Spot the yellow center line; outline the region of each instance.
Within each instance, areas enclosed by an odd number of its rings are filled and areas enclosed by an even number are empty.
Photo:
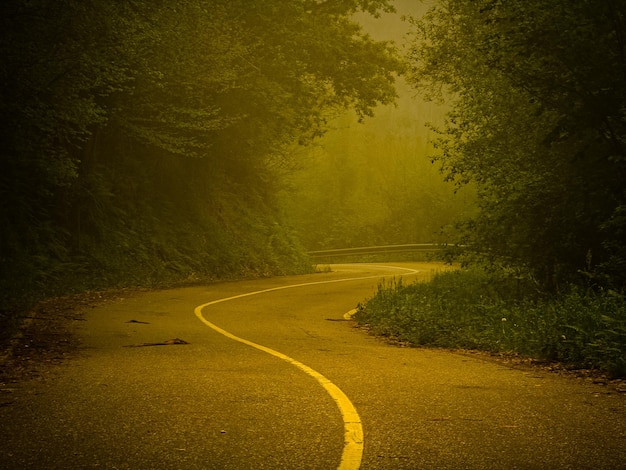
[[[323,284],[384,277],[385,275],[368,276],[313,282],[276,287],[242,294],[216,300],[197,306],[194,311],[199,320],[212,329],[226,337],[238,342],[242,343],[279,358],[298,368],[316,380],[327,392],[337,404],[343,419],[345,436],[344,447],[340,464],[337,470],[358,470],[362,459],[364,440],[361,420],[355,407],[343,391],[323,375],[306,365],[284,354],[272,349],[237,336],[223,329],[206,319],[202,314],[202,310],[209,306],[228,301],[250,296],[284,289]],[[407,268],[392,268],[399,269],[406,269],[412,274],[418,271]]]

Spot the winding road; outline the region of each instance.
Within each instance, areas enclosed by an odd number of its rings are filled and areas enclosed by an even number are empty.
[[[74,328],[82,343],[79,356],[65,363],[46,382],[19,384],[15,404],[0,408],[0,468],[7,469],[338,469],[626,469],[626,397],[598,384],[532,369],[516,369],[478,357],[437,350],[396,347],[368,335],[343,316],[373,292],[383,277],[426,278],[442,266],[431,263],[398,263],[391,266],[380,264],[333,265],[331,272],[145,292],[118,299],[90,310]]]

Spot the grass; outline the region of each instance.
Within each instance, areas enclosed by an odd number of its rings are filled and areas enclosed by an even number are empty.
[[[377,293],[358,308],[355,319],[362,324],[367,324],[371,332],[378,335],[389,336],[417,345],[446,348],[474,349],[500,353],[514,353],[534,358],[558,361],[573,368],[591,368],[603,370],[615,377],[626,377],[626,302],[623,295],[613,292],[596,292],[572,287],[570,291],[555,297],[542,296],[532,283],[516,277],[473,269],[439,273],[430,282],[405,285],[401,279],[380,284]]]

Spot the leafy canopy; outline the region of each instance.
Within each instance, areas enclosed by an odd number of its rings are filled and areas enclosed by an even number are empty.
[[[408,56],[410,81],[433,99],[448,101],[451,110],[446,123],[440,130],[437,157],[446,176],[461,185],[471,180],[478,184],[481,210],[479,216],[467,223],[467,241],[483,257],[531,272],[546,288],[556,288],[559,282],[575,280],[583,271],[602,284],[623,287],[625,258],[623,233],[626,172],[626,70],[624,32],[625,1],[569,0],[441,0],[420,20],[413,20],[413,44]]]
[[[327,115],[351,108],[362,118],[370,116],[377,105],[395,100],[394,76],[403,69],[392,44],[372,40],[351,18],[354,13],[392,11],[391,0],[6,0],[0,3],[0,198],[0,294],[21,295],[21,288],[35,290],[76,271],[108,282],[118,275],[140,278],[170,272],[180,276],[191,270],[213,274],[241,270],[281,270],[280,260],[297,258],[297,243],[273,223],[278,219],[275,196],[284,169],[294,165],[293,146],[310,142],[325,131]],[[242,237],[238,247],[226,241]]]

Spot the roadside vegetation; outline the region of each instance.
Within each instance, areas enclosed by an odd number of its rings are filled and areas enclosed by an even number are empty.
[[[626,377],[626,303],[623,296],[614,291],[600,291],[573,286],[566,292],[555,295],[547,295],[537,289],[537,284],[516,276],[473,268],[436,273],[430,282],[406,284],[400,279],[380,284],[376,295],[359,306],[354,318],[360,323],[366,325],[371,333],[422,346],[456,349],[472,349],[498,353],[510,353],[538,359],[559,362],[568,367],[600,369],[616,377]]]
[[[412,41],[407,57],[408,80],[421,94],[450,107],[445,124],[432,128],[438,136],[432,158],[439,163],[444,177],[460,188],[472,183],[477,191],[478,212],[459,223],[461,239],[447,241],[468,247],[464,260],[473,268],[437,275],[432,283],[407,286],[397,283],[381,285],[378,294],[362,307],[356,317],[377,333],[396,336],[416,344],[510,352],[561,361],[575,367],[595,367],[623,377],[626,373],[626,85],[626,43],[624,39],[626,2],[585,0],[509,0],[438,0],[424,17],[413,20]]]
[[[20,313],[42,298],[90,290],[134,286],[157,286],[180,282],[306,272],[312,269],[304,246],[294,233],[279,201],[286,175],[299,163],[303,148],[327,131],[327,116],[350,111],[354,118],[371,117],[376,106],[395,101],[394,78],[403,66],[392,43],[369,38],[352,17],[357,12],[374,15],[393,10],[389,0],[344,0],[337,2],[266,0],[204,0],[112,2],[108,0],[7,0],[0,3],[0,246],[0,330],[19,322]]]

